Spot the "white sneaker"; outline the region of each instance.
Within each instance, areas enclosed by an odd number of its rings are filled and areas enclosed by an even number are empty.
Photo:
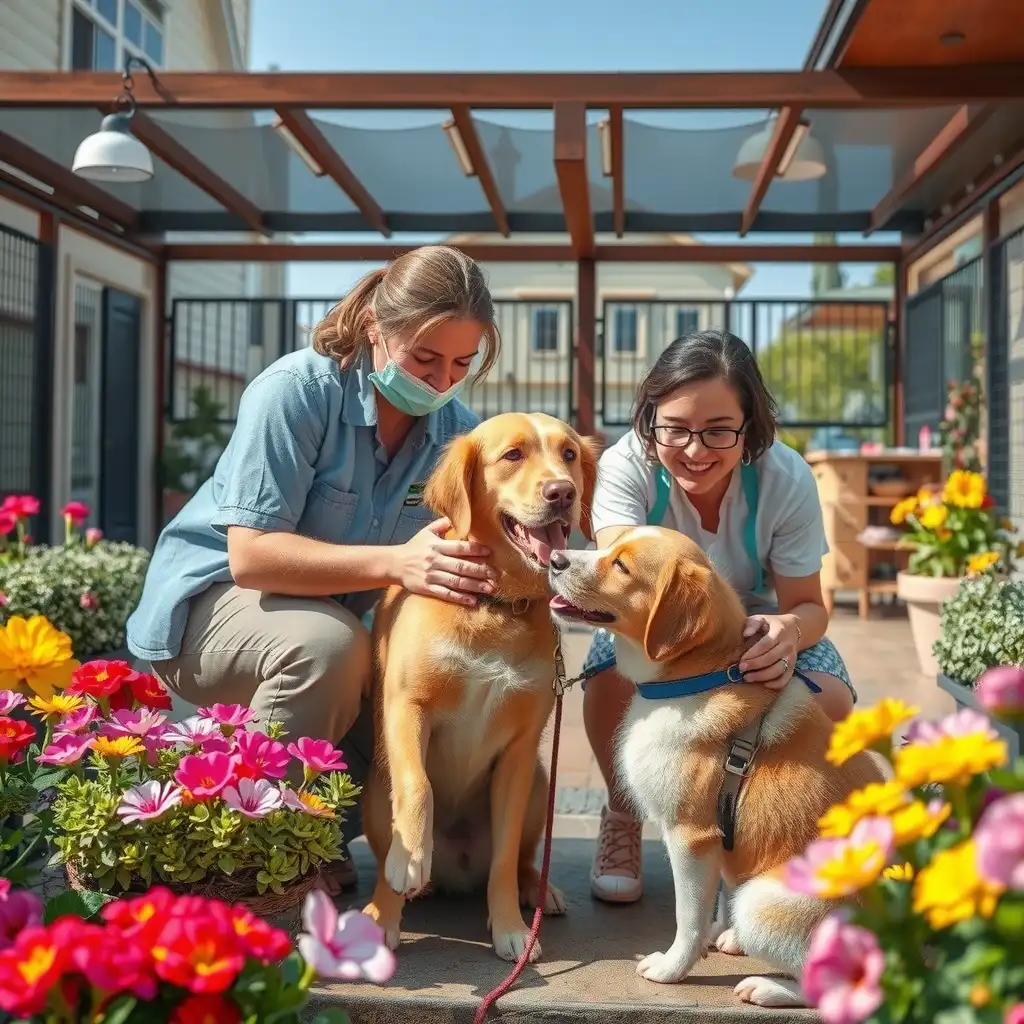
[[[642,880],[641,826],[632,816],[611,810],[606,806],[602,809],[598,845],[590,875],[591,892],[597,898],[606,902],[629,903],[640,899],[643,887]]]

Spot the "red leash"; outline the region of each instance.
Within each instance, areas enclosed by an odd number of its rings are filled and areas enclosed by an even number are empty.
[[[537,903],[526,947],[506,979],[485,996],[474,1017],[474,1024],[483,1024],[491,1007],[512,988],[525,968],[538,937],[547,895],[551,852],[553,823],[556,798],[556,779],[563,696],[560,688],[566,684],[560,649],[556,654],[556,665],[560,674],[556,679],[556,699],[545,837]]]

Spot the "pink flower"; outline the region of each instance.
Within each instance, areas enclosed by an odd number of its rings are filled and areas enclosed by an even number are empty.
[[[284,745],[257,731],[241,732],[236,734],[236,752],[240,760],[238,771],[239,777],[284,779],[291,759]]]
[[[222,726],[227,726],[233,728],[243,726],[254,720],[256,714],[251,708],[236,704],[224,704],[218,703],[211,706],[198,709],[198,717],[208,718]]]
[[[306,898],[302,920],[305,931],[298,936],[297,947],[304,960],[323,978],[336,978],[350,981],[362,978],[378,984],[388,981],[394,974],[396,966],[395,956],[385,945],[383,931],[370,917],[359,911],[352,910],[340,915],[332,900],[321,889],[313,889]]]
[[[175,780],[195,798],[200,800],[216,796],[235,779],[235,770],[237,763],[237,757],[221,751],[216,751],[197,755],[187,755],[182,759],[174,776]]]
[[[81,594],[79,601],[80,607],[84,610],[95,610],[99,605],[99,598],[93,591],[86,591]]]
[[[907,737],[908,742],[928,744],[933,744],[944,738],[954,738],[979,733],[991,739],[998,739],[999,735],[985,715],[965,707],[935,723],[923,718],[915,719],[908,728]]]
[[[13,513],[0,508],[0,536],[4,536],[13,532],[17,526],[17,520]]]
[[[237,786],[228,786],[223,791],[222,798],[227,805],[250,818],[262,818],[282,805],[282,794],[274,784],[265,779],[242,778],[237,780]]]
[[[58,723],[56,730],[57,735],[80,733],[88,729],[98,716],[98,708],[96,704],[89,703],[77,710],[69,713]]]
[[[89,517],[91,510],[88,506],[81,502],[75,501],[70,501],[62,508],[61,513],[65,520],[69,521],[75,525],[82,525]]]
[[[126,824],[149,820],[160,816],[181,802],[182,792],[180,788],[169,782],[161,783],[155,780],[151,780],[132,787],[123,794],[122,800],[116,812]]]
[[[163,738],[170,743],[179,743],[191,746],[202,746],[212,739],[224,739],[216,722],[210,719],[194,715],[178,723],[174,723],[168,726]]]
[[[101,726],[100,734],[107,736],[129,735],[144,737],[153,730],[162,726],[166,720],[166,715],[147,709],[141,708],[134,711],[122,709],[113,712],[108,720]]]
[[[18,519],[25,519],[37,515],[40,509],[40,503],[38,499],[29,495],[11,495],[5,499],[0,508],[0,512],[6,512]]]
[[[1024,1001],[1016,1004],[1008,1009],[1004,1018],[1004,1024],[1024,1024]]]
[[[308,774],[318,774],[329,771],[344,770],[348,767],[342,759],[342,752],[336,749],[333,744],[326,740],[302,737],[295,743],[288,744],[287,751],[302,762],[306,769]]]
[[[974,832],[974,840],[976,845],[978,871],[987,881],[1004,886],[1009,889],[1024,891],[1024,791],[1000,798],[991,803],[981,816]]]
[[[91,547],[103,539],[103,531],[98,528],[90,528],[86,530],[85,535],[86,546]]]
[[[857,823],[848,837],[818,839],[809,844],[802,856],[791,859],[784,867],[784,884],[796,892],[826,899],[840,899],[854,894],[875,881],[890,860],[894,849],[894,829],[891,821],[883,817],[866,817]]]
[[[882,1004],[883,994],[879,983],[885,967],[884,955],[872,933],[861,927],[844,923],[838,915],[834,914],[824,920],[813,934],[804,965],[802,983],[803,993],[818,1009],[825,1024],[858,1024],[866,1019]]]
[[[25,699],[23,695],[12,690],[0,689],[0,716],[6,716],[15,708],[24,703]]]
[[[77,735],[70,733],[64,733],[57,736],[53,740],[37,758],[37,762],[61,766],[68,765],[80,761],[92,744],[92,737],[88,735]]]
[[[988,711],[997,716],[1015,717],[1024,717],[1024,666],[1005,665],[988,668],[975,683],[974,691],[979,701]]]
[[[42,924],[44,907],[42,901],[33,893],[27,890],[10,888],[10,883],[5,879],[0,881],[7,882],[6,892],[0,896],[0,952],[12,946],[19,933],[28,928]]]

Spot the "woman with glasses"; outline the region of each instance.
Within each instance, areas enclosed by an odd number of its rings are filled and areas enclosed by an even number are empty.
[[[681,531],[698,543],[743,599],[749,613],[747,636],[763,635],[751,645],[740,667],[745,680],[781,690],[797,669],[821,687],[816,697],[828,715],[836,721],[848,714],[856,698],[841,656],[825,634],[828,622],[820,582],[821,557],[828,550],[813,472],[799,453],[775,438],[778,409],[747,344],[726,331],[707,330],[680,337],[664,351],[639,386],[631,430],[601,456],[592,513],[598,547],[608,547],[625,529],[651,523]],[[634,685],[616,672],[612,636],[598,630],[587,659],[584,710],[586,732],[608,788],[590,880],[593,895],[608,902],[634,902],[642,896],[641,825],[630,812],[615,774],[613,737],[633,697]]]

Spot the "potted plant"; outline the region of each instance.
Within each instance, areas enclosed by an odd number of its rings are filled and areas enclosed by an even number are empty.
[[[80,502],[69,502],[62,510],[65,526],[64,543],[53,546],[32,544],[27,525],[40,512],[40,502],[30,495],[8,497],[0,508],[0,627],[15,617],[43,616],[59,630],[70,636],[76,655],[82,659],[123,649],[126,623],[141,594],[150,554],[144,549],[127,543],[106,541],[98,529],[81,530],[91,510]]]
[[[932,648],[940,634],[940,610],[942,603],[956,593],[962,579],[969,573],[1008,572],[1018,551],[1013,528],[1009,521],[997,516],[983,475],[965,470],[953,470],[941,488],[925,488],[894,506],[890,516],[892,524],[907,526],[907,531],[900,544],[911,549],[907,569],[897,573],[897,596],[906,603],[911,630],[922,672],[930,676],[939,672]]]
[[[190,417],[174,424],[168,434],[160,460],[164,522],[168,521],[176,515],[203,481],[210,475],[229,438],[229,433],[222,424],[223,405],[214,398],[210,388],[204,385],[196,388],[191,396],[193,409]]]
[[[940,613],[941,633],[934,646],[934,654],[939,665],[938,684],[953,696],[959,706],[986,711],[981,692],[985,686],[992,687],[1002,674],[1024,671],[1018,667],[1024,665],[1024,581],[999,578],[985,572],[978,577],[964,579],[953,597],[946,601]],[[1012,756],[1016,756],[1023,750],[1021,723],[996,717],[992,723],[1007,742]]]
[[[793,890],[837,907],[814,932],[803,968],[802,991],[828,1024],[1020,1024],[1024,1019],[1024,758],[1011,763],[1007,748],[987,717],[965,708],[938,722],[917,719],[899,746],[892,745],[893,731],[919,710],[887,698],[874,707],[856,711],[835,726],[827,758],[836,765],[865,750],[875,751],[890,761],[892,779],[856,791],[821,817],[819,838],[783,869],[783,883]],[[1024,714],[1024,686],[999,690],[1004,710]]]

